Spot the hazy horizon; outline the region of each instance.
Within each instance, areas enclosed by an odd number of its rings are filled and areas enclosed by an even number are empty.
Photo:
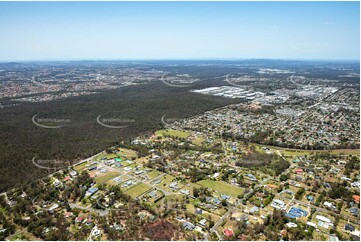
[[[253,59],[306,60],[360,60],[360,45],[359,2],[0,2],[0,30],[2,34],[0,41],[0,62],[17,61],[68,61],[91,60],[218,60]]]
[[[111,59],[84,59],[80,58],[78,59],[33,59],[23,60],[19,59],[11,60],[0,60],[0,63],[6,63],[17,62],[21,63],[36,62],[80,62],[84,61],[85,62],[89,61],[90,62],[95,61],[103,62],[120,61],[118,62],[125,61],[123,62],[132,61],[249,61],[253,60],[258,61],[262,60],[273,61],[297,61],[306,62],[310,61],[321,62],[360,62],[360,59],[308,59],[286,58],[177,58],[156,58],[142,59],[138,58],[130,59],[132,58],[124,59],[115,59],[117,58]]]

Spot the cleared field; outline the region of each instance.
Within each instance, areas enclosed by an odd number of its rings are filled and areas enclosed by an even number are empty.
[[[337,150],[332,150],[331,153],[334,154],[345,154],[349,155],[348,154],[360,156],[360,149],[339,149]]]
[[[169,192],[174,192],[174,190],[168,186],[173,182],[171,181],[175,180],[175,177],[172,176],[168,174],[165,175],[158,179],[162,180],[161,181],[160,183],[156,185],[156,186],[165,190]],[[178,182],[178,187],[182,187],[183,185],[179,183]]]
[[[154,179],[156,177],[162,175],[160,174],[164,174],[156,170],[153,170],[149,172],[148,171],[147,175],[149,178],[150,179]]]
[[[122,180],[119,182],[114,181],[113,178],[107,181],[106,183],[110,185],[118,185],[124,181],[128,180],[128,176],[124,175],[118,175],[120,176],[116,176],[118,177]]]
[[[162,187],[167,186],[176,178],[168,174],[167,174],[159,179],[163,180],[162,181],[158,186]]]
[[[82,171],[88,164],[88,162],[85,162],[83,163],[73,167],[74,170],[78,172]]]
[[[257,144],[253,143],[251,144],[255,146],[257,151],[262,151],[261,147],[266,147],[273,151],[279,150],[283,155],[288,156],[300,156],[309,155],[312,153],[321,152],[325,153],[329,153],[329,151],[325,150],[310,150],[294,149],[265,145]],[[332,154],[343,154],[347,155],[351,154],[352,155],[356,155],[360,156],[360,149],[336,149],[331,151]]]
[[[106,175],[96,177],[95,180],[97,183],[101,184],[107,182],[107,181],[116,177],[120,175],[122,173],[116,172],[110,172],[108,173],[104,174]]]
[[[139,164],[143,164],[148,161],[148,157],[140,157],[142,158],[135,159],[134,162]]]
[[[99,161],[104,157],[105,153],[105,151],[102,152],[98,155],[96,157],[95,156],[93,160]]]
[[[119,155],[124,156],[128,158],[129,159],[138,157],[137,156],[137,152],[133,150],[122,148],[118,148],[119,152],[118,150],[118,154],[121,154]]]
[[[131,188],[125,192],[125,193],[134,198],[138,197],[139,196],[152,188],[152,187],[146,184],[142,183],[139,184]]]
[[[177,200],[179,201],[183,201],[185,199],[185,195],[179,194],[171,194],[166,196],[160,201],[163,202],[166,200],[172,202],[176,202]]]
[[[244,190],[243,188],[237,187],[222,181],[203,180],[196,183],[205,187],[208,187],[216,191],[221,194],[226,194],[235,198],[239,195],[242,195]]]
[[[205,138],[201,137],[198,137],[192,141],[192,144],[199,146],[201,146],[204,141],[205,141]]]
[[[108,154],[107,156],[106,154],[106,159],[113,159],[118,157],[118,155],[114,154]]]
[[[181,131],[170,129],[168,130],[160,130],[155,132],[156,135],[160,135],[162,136],[166,135],[174,137],[186,138],[191,134],[188,132]]]

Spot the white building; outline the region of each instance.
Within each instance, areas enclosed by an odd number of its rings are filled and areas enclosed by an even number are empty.
[[[188,196],[190,195],[190,191],[185,189],[181,189],[183,190],[180,190],[180,193],[184,194]]]
[[[330,209],[335,209],[335,207],[331,202],[325,201],[323,204],[324,206]]]
[[[326,217],[319,215],[317,215],[316,218],[318,221],[318,226],[321,227],[328,229],[329,228],[333,226],[333,225],[330,219]]]
[[[285,204],[282,200],[274,199],[271,204],[271,207],[278,209],[284,209],[285,205]]]
[[[293,223],[294,222],[290,222],[285,225],[289,228],[293,228],[297,227],[297,224]]]
[[[317,215],[316,218],[317,220],[327,223],[331,223],[331,220],[326,217],[325,217],[321,215]]]
[[[310,226],[316,228],[317,227],[316,224],[309,221],[306,223],[309,227]]]

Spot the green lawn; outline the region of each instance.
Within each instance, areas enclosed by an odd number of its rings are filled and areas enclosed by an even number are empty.
[[[107,181],[116,177],[120,175],[122,173],[118,172],[109,172],[105,174],[106,175],[96,177],[95,180],[97,183],[101,184],[107,182]]]
[[[244,189],[239,187],[236,187],[232,185],[222,181],[203,180],[196,183],[205,187],[208,187],[216,191],[221,194],[226,194],[235,198],[239,195],[243,194]]]
[[[170,136],[183,138],[187,138],[190,134],[189,132],[180,131],[176,130],[169,129],[165,130],[160,130],[155,132],[156,135],[160,135],[162,136],[166,135]]]
[[[141,195],[152,188],[152,187],[146,184],[142,183],[139,184],[131,188],[125,192],[127,194],[134,198],[135,198]]]

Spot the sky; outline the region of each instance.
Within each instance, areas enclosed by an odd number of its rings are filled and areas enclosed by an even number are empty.
[[[360,59],[360,2],[0,2],[0,61],[36,60],[103,60],[146,59],[243,59],[252,58],[287,59]]]

